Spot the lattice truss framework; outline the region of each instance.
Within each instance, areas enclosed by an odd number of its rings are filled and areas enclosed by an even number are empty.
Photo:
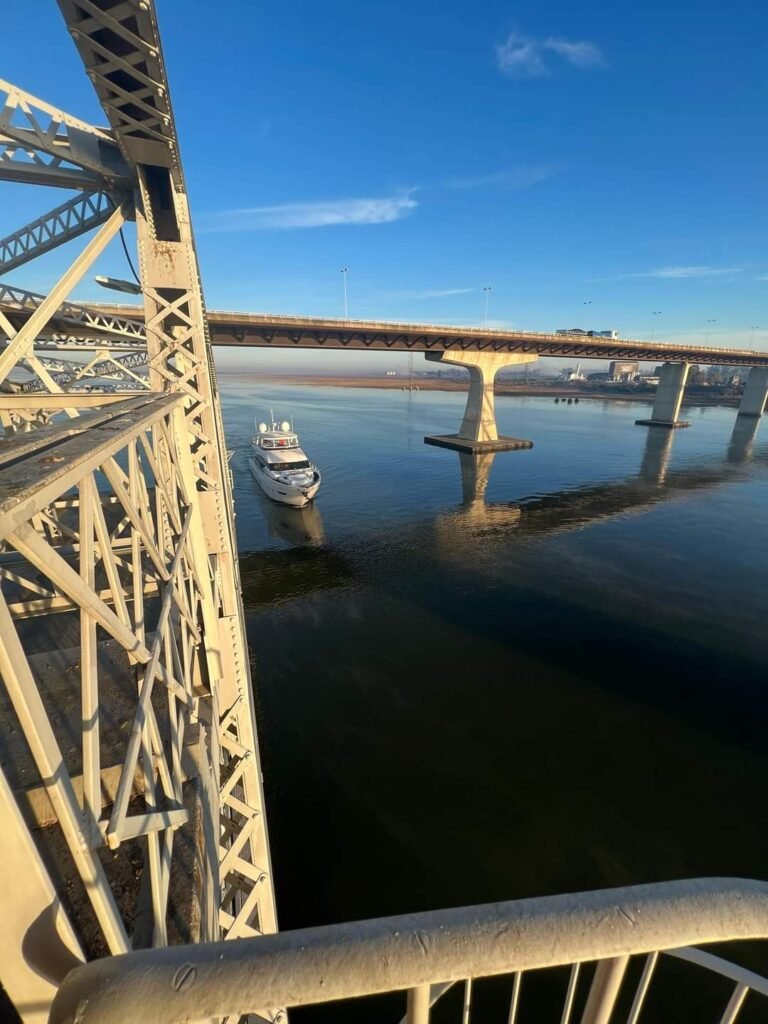
[[[75,189],[75,196],[0,242],[0,273],[18,269],[62,244],[88,234],[85,245],[46,296],[0,283],[0,418],[7,434],[2,446],[5,464],[37,466],[24,520],[8,508],[2,576],[2,631],[15,655],[3,661],[2,672],[45,785],[110,952],[130,948],[132,927],[110,894],[110,874],[95,852],[143,836],[155,945],[169,941],[166,907],[174,860],[173,831],[189,820],[181,763],[187,736],[197,735],[197,797],[201,820],[219,822],[215,842],[200,845],[201,938],[251,936],[276,930],[276,916],[234,534],[230,480],[197,261],[154,6],[144,0],[60,0],[59,6],[107,116],[109,129],[90,126],[6,82],[0,83],[0,180]],[[125,684],[137,694],[136,712],[113,803],[100,795],[98,733],[84,726],[82,738],[82,796],[54,768],[63,761],[55,724],[45,717],[33,660],[24,654],[23,618],[72,614],[80,613],[82,719],[87,723],[102,709],[97,648],[107,634],[126,654]],[[135,219],[145,323],[106,314],[70,300],[70,294],[128,219]],[[79,476],[62,478],[55,494],[44,487],[45,448],[82,444],[108,429],[96,416],[118,424],[108,453]],[[43,358],[34,349],[40,343],[87,352],[86,362]],[[112,394],[81,394],[82,381],[97,376],[113,379]],[[160,693],[167,720],[165,731],[154,703]],[[159,606],[150,630],[149,624],[146,600]],[[124,417],[141,419],[142,429],[128,428]],[[146,359],[148,376],[135,371]],[[126,405],[113,393],[125,388]]]

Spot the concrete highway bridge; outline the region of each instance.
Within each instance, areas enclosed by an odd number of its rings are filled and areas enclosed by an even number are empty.
[[[746,1002],[766,1019],[768,981],[723,944],[736,942],[768,940],[768,882],[737,879],[691,879],[445,910],[278,933],[271,855],[237,555],[230,476],[210,340],[215,344],[422,350],[432,360],[467,366],[472,384],[459,436],[440,440],[462,450],[491,452],[512,443],[496,435],[492,383],[499,367],[547,356],[648,359],[665,362],[651,423],[674,427],[688,367],[692,361],[752,366],[741,413],[757,418],[765,403],[768,354],[456,328],[206,313],[182,162],[154,0],[52,0],[36,7],[36,18],[62,16],[61,49],[74,44],[103,111],[105,126],[94,125],[12,83],[0,81],[0,181],[11,204],[15,189],[43,185],[61,201],[0,241],[0,274],[36,271],[35,260],[69,242],[72,259],[45,295],[0,284],[0,629],[0,911],[0,1018],[30,1024],[169,1024],[199,1020],[283,1023],[290,1008],[398,993],[377,1008],[394,1021],[429,1024],[433,1005],[456,986],[468,1024],[488,978],[506,979],[504,1018],[514,1024],[527,1009],[529,976],[551,968],[552,1022],[606,1024],[621,1017],[637,1024],[646,1001],[666,1000],[670,1020],[703,992],[710,1001],[707,1019],[735,1024]],[[135,221],[143,316],[79,303],[69,298],[128,221]],[[312,883],[323,887],[312,852],[324,835],[307,835],[303,852]],[[480,496],[488,461],[469,465]],[[30,38],[8,39],[5,45],[32,48]],[[226,94],[220,71],[214,85]]]
[[[496,424],[493,385],[497,372],[509,366],[532,362],[540,358],[558,358],[649,361],[663,364],[652,416],[640,424],[673,428],[688,425],[680,421],[679,414],[690,364],[749,366],[750,372],[739,412],[743,415],[761,415],[768,396],[768,352],[631,339],[609,339],[583,335],[488,329],[445,325],[305,317],[210,310],[206,313],[211,344],[233,348],[261,348],[423,352],[430,361],[466,367],[471,380],[465,413],[457,434],[426,439],[433,444],[474,452],[530,447],[530,442],[499,437]],[[110,379],[141,380],[133,371],[146,362],[146,340],[142,311],[134,305],[103,304],[73,307],[53,317],[35,351],[95,351],[99,354],[88,362],[85,376],[81,366],[48,360],[49,368],[60,371],[58,379],[70,384],[101,375]],[[18,330],[34,312],[34,297],[18,289],[0,286],[0,307]],[[118,358],[105,358],[105,336],[120,330]]]

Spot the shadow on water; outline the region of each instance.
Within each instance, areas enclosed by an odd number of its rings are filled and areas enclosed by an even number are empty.
[[[393,532],[345,538],[331,547],[314,540],[323,532],[271,510],[283,538],[301,545],[290,550],[253,552],[240,559],[249,633],[259,657],[259,711],[281,923],[286,928],[447,906],[698,875],[721,874],[766,877],[768,823],[762,794],[768,781],[764,679],[768,654],[760,635],[752,649],[741,649],[724,626],[689,615],[677,589],[680,564],[671,552],[649,568],[650,556],[628,550],[626,566],[613,566],[610,531],[654,511],[747,479],[749,467],[768,465],[768,452],[755,444],[756,421],[737,420],[724,460],[673,468],[674,431],[649,430],[636,475],[622,481],[587,484],[508,502],[487,500],[495,457],[459,458],[462,504],[414,520]],[[642,569],[659,586],[651,604],[631,578]]]

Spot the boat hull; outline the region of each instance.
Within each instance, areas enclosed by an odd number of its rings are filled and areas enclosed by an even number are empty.
[[[265,495],[274,501],[297,508],[302,508],[308,505],[315,497],[319,489],[321,481],[319,475],[317,480],[308,487],[295,487],[280,481],[276,481],[263,471],[254,458],[248,458],[249,469]]]

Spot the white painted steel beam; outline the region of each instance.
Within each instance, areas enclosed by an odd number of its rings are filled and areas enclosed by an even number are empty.
[[[87,474],[95,471],[111,456],[168,412],[182,399],[180,395],[164,395],[149,395],[126,400],[111,409],[109,418],[85,431],[70,436],[67,425],[61,426],[61,441],[56,441],[56,434],[41,437],[39,445],[21,460],[0,469],[0,539],[29,521],[31,517],[73,486]]]
[[[104,343],[112,335],[118,335],[145,344],[145,325],[141,322],[100,308],[64,301],[55,313],[55,322],[94,332],[92,336]],[[0,306],[7,315],[18,314],[26,316],[34,314],[46,297],[37,293],[0,283]],[[56,329],[46,325],[41,332],[43,336],[56,335]]]
[[[110,217],[115,205],[107,194],[100,192],[87,192],[72,198],[24,227],[0,240],[0,274],[7,273],[101,225]]]
[[[4,380],[20,358],[27,355],[37,335],[66,298],[125,222],[129,204],[125,203],[112,212],[108,219],[31,315],[29,319],[0,354],[0,383]],[[56,386],[50,390],[60,390]]]
[[[65,163],[86,170],[109,185],[130,183],[130,172],[108,132],[93,126],[58,109],[7,81],[0,81],[0,165],[9,163],[23,155],[33,165],[58,168]]]
[[[69,919],[56,892],[36,845],[19,810],[4,773],[0,768],[0,870],[5,881],[2,900],[2,926],[0,930],[0,981],[25,1024],[47,1024],[50,1007],[58,986],[70,970],[85,958]]]

